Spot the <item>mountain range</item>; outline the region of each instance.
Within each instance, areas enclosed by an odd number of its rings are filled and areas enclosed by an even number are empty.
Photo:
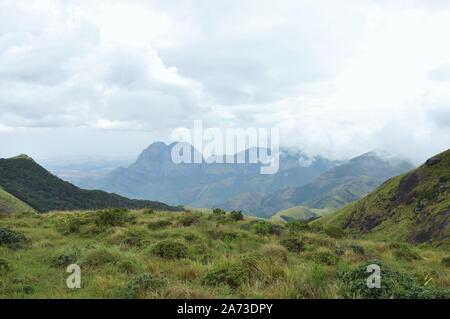
[[[32,159],[24,154],[10,159],[0,159],[0,211],[8,213],[35,210],[39,212],[77,210],[93,210],[107,208],[148,208],[172,211],[180,209],[158,202],[141,200],[132,200],[116,194],[112,194],[96,190],[84,190],[58,178],[50,173]]]
[[[384,183],[375,191],[364,198],[349,205],[335,213],[318,220],[319,224],[336,226],[355,233],[384,240],[391,240],[408,241],[414,243],[437,242],[450,244],[450,151],[450,149],[429,159],[418,168],[407,173],[390,179]]]
[[[339,164],[339,162],[319,157],[309,159],[305,154],[282,151],[280,158],[280,170],[274,175],[260,175],[260,164],[234,164],[224,163],[200,164],[174,163],[171,158],[171,151],[174,144],[167,145],[161,142],[156,142],[143,151],[133,164],[125,168],[119,168],[100,178],[87,178],[77,183],[78,186],[89,189],[99,189],[120,194],[131,198],[144,199],[154,199],[176,205],[182,205],[211,208],[245,192],[272,192],[284,187],[304,185],[311,181],[322,173]],[[192,152],[196,151],[192,147]]]
[[[245,193],[231,199],[220,206],[228,210],[241,210],[253,215],[267,217],[271,216],[279,211],[298,206],[333,211],[366,195],[382,183],[389,178],[403,173],[413,168],[411,163],[394,158],[383,157],[375,152],[370,152],[356,157],[321,174],[311,182],[299,187],[292,187],[284,188],[272,193],[267,194],[255,193]]]

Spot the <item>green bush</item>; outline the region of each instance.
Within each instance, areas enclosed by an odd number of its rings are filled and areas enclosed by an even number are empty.
[[[76,262],[80,255],[80,250],[77,248],[70,248],[65,250],[61,253],[53,257],[51,264],[52,267],[66,267]]]
[[[56,228],[62,235],[66,235],[75,234],[79,233],[83,224],[85,224],[85,222],[82,218],[75,216],[67,215],[69,216],[65,216],[62,220],[57,221]]]
[[[441,262],[442,264],[443,265],[447,267],[450,267],[450,257],[444,257]]]
[[[420,259],[420,255],[415,251],[406,245],[400,244],[394,251],[394,253],[395,257],[406,260],[410,261]]]
[[[239,234],[236,232],[231,231],[227,231],[220,229],[212,229],[207,232],[210,237],[211,238],[215,240],[228,241],[232,241],[238,238]]]
[[[158,221],[152,222],[147,225],[148,229],[153,230],[155,230],[165,228],[173,224],[169,221],[164,220],[160,220]]]
[[[399,298],[404,299],[450,299],[450,290],[446,289],[439,288],[425,287],[417,287],[410,289],[406,290],[401,294],[397,297]]]
[[[111,251],[111,250],[104,248],[99,248],[89,252],[86,256],[82,261],[82,263],[88,265],[88,266],[97,267],[102,266],[108,264],[115,264],[120,261],[120,255],[119,257],[117,253]]]
[[[154,278],[151,274],[146,273],[140,274],[132,278],[128,283],[126,288],[124,292],[124,297],[128,299],[146,298],[146,293],[150,291],[154,291],[164,286],[165,282],[163,280]]]
[[[339,257],[330,252],[326,251],[316,252],[315,258],[318,262],[331,266],[335,265],[338,263],[339,259]]]
[[[296,238],[288,238],[280,241],[280,242],[288,251],[297,253],[298,252],[302,251],[304,248],[304,244],[300,239]]]
[[[7,260],[0,258],[0,274],[6,273],[10,271],[11,271],[11,267]]]
[[[343,229],[339,227],[335,226],[328,226],[324,228],[324,232],[329,236],[338,239],[343,238],[345,235],[345,233]]]
[[[187,257],[188,250],[187,246],[182,243],[170,240],[166,240],[156,243],[151,250],[153,254],[161,258],[168,259],[179,259]]]
[[[235,221],[240,221],[244,219],[244,216],[242,212],[240,211],[232,211],[230,214],[231,219]]]
[[[303,221],[297,220],[293,221],[292,221],[287,224],[287,227],[289,231],[295,233],[305,231],[309,231],[311,228],[309,224]]]
[[[374,299],[407,298],[407,292],[418,286],[411,275],[395,270],[379,261],[374,261],[362,264],[355,269],[339,275],[344,284],[341,291],[344,298],[363,298]],[[368,288],[367,283],[367,279],[371,273],[367,272],[367,266],[371,264],[375,264],[380,266],[381,274],[381,288]]]
[[[347,247],[354,252],[356,254],[361,255],[365,255],[365,249],[361,246],[356,244],[352,244]]]
[[[242,263],[236,262],[224,262],[217,265],[211,270],[207,273],[203,280],[203,284],[214,286],[223,285],[227,285],[232,288],[236,288],[246,281],[250,278],[250,274],[248,270]]]
[[[150,215],[152,215],[156,212],[152,209],[145,209],[143,212],[143,214]]]
[[[132,230],[127,230],[124,234],[122,239],[122,243],[128,246],[133,247],[139,247],[143,245],[144,244],[144,240],[145,234],[143,231],[139,230],[135,230],[131,229]]]
[[[180,218],[180,222],[184,227],[188,227],[194,225],[192,224],[198,223],[199,219],[200,219],[199,216],[193,215],[187,215]]]
[[[262,221],[258,221],[253,224],[253,230],[254,230],[256,234],[263,236],[274,235],[280,235],[283,228],[280,226],[273,223]]]
[[[219,208],[215,208],[214,210],[213,208],[213,215],[218,216],[222,216],[226,214],[226,213],[223,209]]]
[[[0,228],[0,246],[4,246],[9,248],[12,249],[16,249],[20,248],[26,243],[29,241],[25,236],[25,235],[20,232],[19,232],[5,228]]]
[[[131,222],[135,219],[130,216],[128,210],[124,209],[120,209],[116,208],[116,209],[103,210],[96,213],[94,220],[97,226],[101,227],[102,226],[123,226],[126,222]]]

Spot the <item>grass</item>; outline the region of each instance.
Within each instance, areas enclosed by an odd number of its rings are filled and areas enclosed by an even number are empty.
[[[33,213],[4,215],[0,219],[0,229],[7,229],[24,235],[27,240],[22,246],[13,249],[0,244],[0,298],[360,298],[373,296],[365,291],[361,281],[352,284],[348,278],[361,280],[361,272],[367,263],[377,259],[390,273],[389,285],[395,286],[396,291],[384,290],[380,297],[439,297],[438,289],[450,289],[449,250],[425,245],[413,246],[402,243],[355,239],[347,235],[339,236],[320,227],[291,227],[285,223],[264,222],[255,218],[234,219],[229,215],[206,214],[194,211],[182,212],[147,212],[143,210],[127,211],[54,213],[39,215]],[[81,268],[81,289],[70,290],[66,286],[66,266],[76,262]],[[397,283],[402,283],[400,292]]]

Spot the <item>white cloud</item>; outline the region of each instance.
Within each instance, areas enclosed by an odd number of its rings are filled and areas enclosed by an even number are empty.
[[[36,140],[44,137],[57,146],[70,137],[72,152],[100,151],[113,154],[118,147],[116,130],[124,141],[123,149],[130,153],[136,153],[157,138],[168,138],[173,127],[191,126],[194,119],[202,119],[207,125],[244,127],[277,125],[281,127],[283,145],[301,148],[311,155],[322,154],[342,159],[378,147],[419,161],[448,147],[449,131],[450,87],[448,67],[450,63],[450,44],[446,40],[450,24],[450,7],[447,1],[400,1],[346,0],[337,2],[310,0],[260,1],[121,1],[95,2],[83,0],[71,1],[24,1],[0,0],[0,136],[11,141],[0,146],[0,156],[10,156],[22,145],[20,152],[48,156],[63,152],[56,147],[37,145]]]

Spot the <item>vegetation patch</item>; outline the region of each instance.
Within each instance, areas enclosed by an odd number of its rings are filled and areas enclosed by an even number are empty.
[[[16,249],[20,248],[29,241],[23,233],[9,229],[5,228],[0,228],[0,246],[4,246],[9,248],[12,249]]]
[[[80,256],[80,249],[76,248],[71,247],[71,248],[66,249],[61,253],[54,256],[51,262],[51,266],[57,268],[62,267],[66,267],[76,262]]]
[[[95,218],[95,224],[100,227],[105,226],[122,226],[129,222],[134,221],[134,217],[130,216],[128,210],[124,209],[111,209],[107,210],[103,210],[96,213]]]
[[[284,239],[280,242],[288,251],[297,253],[303,250],[304,248],[304,244],[300,239],[296,238],[286,238],[288,239]]]
[[[159,289],[165,285],[165,283],[163,280],[155,278],[150,273],[144,273],[134,276],[128,283],[123,295],[124,298],[131,299],[145,298],[147,293],[150,292],[155,291]]]
[[[207,273],[202,282],[207,285],[217,286],[220,285],[227,285],[232,288],[237,288],[243,283],[247,281],[250,277],[250,273],[248,269],[240,262],[224,262],[217,265],[211,270]]]
[[[164,240],[166,241],[161,241],[154,245],[151,250],[152,254],[164,259],[176,259],[187,258],[188,250],[187,246],[180,242],[175,241],[171,240]]]
[[[161,220],[153,222],[147,224],[148,229],[152,230],[156,230],[165,228],[172,225],[172,222],[165,220]]]

